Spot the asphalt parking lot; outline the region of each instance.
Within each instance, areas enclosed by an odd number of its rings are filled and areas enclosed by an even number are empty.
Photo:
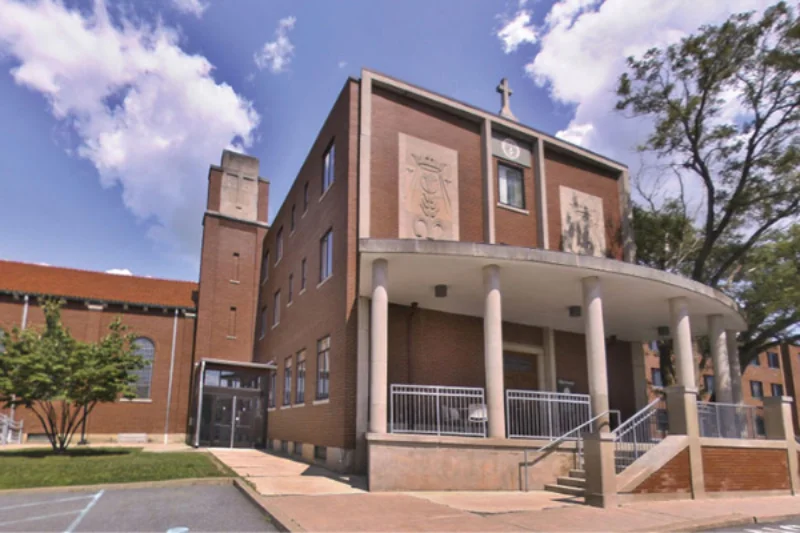
[[[191,486],[171,488],[148,488],[101,490],[88,492],[68,492],[0,495],[0,531],[75,532],[137,532],[141,531],[179,533],[227,531],[235,532],[256,531],[277,531],[264,515],[233,486]]]
[[[751,524],[733,527],[710,530],[714,533],[800,533],[800,515],[791,519],[776,522],[756,524]]]

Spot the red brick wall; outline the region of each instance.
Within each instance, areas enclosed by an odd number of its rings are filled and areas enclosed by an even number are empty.
[[[656,493],[685,493],[691,491],[691,475],[689,449],[685,448],[669,461],[661,468],[652,474],[641,484],[633,490],[633,493],[639,494]]]
[[[268,413],[268,438],[295,441],[324,446],[351,448],[355,447],[355,368],[356,364],[355,261],[356,247],[355,230],[357,142],[358,83],[348,81],[337,100],[264,240],[264,249],[270,252],[269,280],[259,286],[258,310],[266,305],[269,311],[267,332],[262,340],[256,335],[255,360],[259,362],[275,361],[277,368],[276,409]],[[292,402],[295,403],[297,351],[306,349],[306,368],[305,403],[289,409],[282,409],[285,358],[292,356]],[[317,341],[327,335],[331,337],[330,374],[330,400],[316,406]],[[320,239],[331,227],[333,231],[333,276],[320,285]],[[323,156],[332,141],[335,142],[335,181],[323,197],[322,188]],[[280,325],[273,328],[273,298],[277,290],[281,291]],[[276,234],[283,227],[283,259],[276,265]],[[301,262],[304,257],[307,263],[307,288],[300,294]],[[309,185],[309,209],[303,215],[303,191],[306,181]],[[293,234],[289,228],[292,204],[296,206],[296,226]],[[294,275],[293,302],[288,304],[289,275]]]
[[[704,472],[705,490],[711,492],[729,491],[776,490],[785,490],[790,488],[787,451],[779,449],[760,449],[709,447],[702,447],[702,460]]]
[[[62,309],[62,321],[76,339],[94,343],[107,333],[108,326],[118,315],[135,335],[150,338],[155,346],[150,400],[124,401],[99,405],[88,418],[87,432],[95,434],[148,433],[151,438],[158,439],[164,433],[174,318],[173,311],[163,312],[159,309],[126,311],[120,306],[109,306],[105,311],[90,311],[82,304],[71,304]],[[186,429],[192,362],[192,341],[194,330],[194,319],[181,316],[178,321],[173,379],[173,391],[170,408],[170,433],[184,433]],[[7,329],[20,325],[23,306],[21,300],[16,301],[8,297],[0,297],[0,328]],[[25,433],[43,433],[41,425],[33,413],[19,408],[16,416],[24,420]],[[28,315],[28,327],[39,328],[45,324],[42,309],[32,300]]]
[[[619,200],[619,189],[621,185],[615,174],[580,162],[563,154],[545,149],[545,172],[546,178],[549,242],[550,249],[562,250],[561,227],[560,187],[564,186],[599,197],[603,200],[603,209],[606,220],[606,242],[609,256],[622,260],[622,251],[620,233],[621,214]]]
[[[497,205],[495,209],[495,243],[529,247],[542,247],[538,241],[537,230],[537,215],[534,176],[532,168],[513,165],[494,156],[493,160],[494,168],[494,182],[495,198],[499,200],[499,191],[498,187],[499,173],[498,164],[501,163],[518,168],[523,171],[525,207],[527,214],[516,211]]]
[[[384,90],[375,88],[372,97],[371,176],[371,238],[398,238],[398,133],[403,133],[458,151],[460,241],[484,242],[483,185],[481,165],[481,153],[480,130],[477,124]]]
[[[782,367],[784,372],[785,394],[794,398],[793,408],[792,408],[794,428],[795,434],[800,433],[800,405],[797,400],[800,389],[800,346],[790,345],[784,345],[781,350],[782,356]]]

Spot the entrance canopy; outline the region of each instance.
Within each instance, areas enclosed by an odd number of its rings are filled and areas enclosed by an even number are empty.
[[[605,332],[627,341],[648,341],[658,338],[658,328],[670,326],[669,300],[678,297],[687,298],[693,335],[707,334],[709,315],[722,315],[725,329],[739,331],[746,329],[746,323],[733,300],[720,292],[702,284],[674,274],[611,259],[577,255],[570,253],[510,246],[448,241],[361,239],[359,244],[360,258],[359,295],[369,297],[372,289],[372,261],[381,258],[387,260],[389,269],[387,293],[391,303],[410,305],[413,301],[423,308],[458,314],[482,317],[484,312],[483,266],[496,265],[500,268],[503,320],[517,323],[578,333],[584,333],[584,320],[579,316],[571,316],[569,307],[582,305],[581,279],[589,277],[600,278]],[[436,297],[436,285],[446,285],[446,297]]]

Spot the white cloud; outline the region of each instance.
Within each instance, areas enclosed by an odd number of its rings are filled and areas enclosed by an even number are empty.
[[[217,160],[223,147],[247,148],[260,119],[250,104],[225,83],[217,83],[212,76],[213,67],[204,56],[186,54],[179,46],[177,32],[159,23],[151,26],[126,20],[113,24],[103,1],[97,0],[91,13],[70,10],[57,0],[26,1],[0,0],[0,57],[13,64],[10,71],[15,83],[42,94],[49,103],[51,113],[78,136],[77,154],[95,165],[103,187],[120,186],[124,205],[146,225],[148,235],[167,250],[197,262],[201,231],[200,218],[205,202],[205,182],[209,163]]]
[[[616,84],[620,74],[625,70],[625,59],[631,55],[640,55],[653,46],[661,47],[677,42],[680,38],[696,31],[701,25],[720,23],[732,13],[764,8],[773,0],[675,0],[668,2],[661,0],[560,0],[551,6],[543,25],[535,30],[539,40],[538,51],[524,69],[537,85],[546,88],[554,101],[574,107],[574,113],[568,126],[557,134],[561,137],[631,165],[632,174],[639,171],[639,156],[635,154],[635,146],[643,141],[651,124],[645,119],[629,119],[614,110]]]
[[[341,68],[345,68],[348,64],[347,61],[341,60],[343,61],[339,61],[338,66],[341,70]]]
[[[498,30],[497,36],[503,43],[503,49],[506,54],[513,52],[523,43],[535,43],[537,40],[537,34],[531,22],[531,12],[526,10],[522,10],[517,12],[513,19],[506,21],[504,25]]]
[[[105,271],[105,273],[110,274],[125,276],[133,276],[133,273],[128,269],[110,269]]]
[[[262,70],[267,68],[273,73],[280,73],[285,71],[289,64],[294,53],[294,45],[289,41],[288,33],[293,29],[296,22],[296,18],[292,16],[280,20],[277,28],[275,32],[275,40],[264,44],[261,50],[254,55],[254,60],[258,68]]]
[[[210,4],[201,0],[172,0],[172,4],[175,9],[186,14],[191,14],[199,18],[201,17]]]

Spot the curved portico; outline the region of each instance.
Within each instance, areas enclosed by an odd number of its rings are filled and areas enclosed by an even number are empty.
[[[692,336],[713,335],[713,359],[723,371],[728,359],[726,333],[743,330],[746,325],[733,300],[712,288],[673,274],[615,260],[540,249],[446,241],[375,239],[362,239],[359,244],[360,265],[359,294],[371,299],[376,290],[381,297],[372,300],[372,328],[382,332],[382,325],[375,323],[388,315],[386,308],[390,303],[483,318],[486,399],[489,421],[489,437],[505,437],[502,370],[502,321],[585,335],[589,391],[593,413],[608,411],[608,381],[605,374],[607,338],[638,343],[655,339],[669,331],[675,341],[679,385],[689,390],[695,390]],[[388,343],[374,335],[370,348],[370,412],[384,418],[384,423],[370,420],[369,429],[385,428]],[[732,376],[734,390],[739,376]]]

